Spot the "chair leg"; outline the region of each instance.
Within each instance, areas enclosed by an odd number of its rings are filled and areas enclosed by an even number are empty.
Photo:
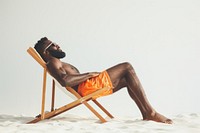
[[[45,104],[46,90],[46,80],[47,72],[46,68],[44,68],[43,77],[43,84],[42,97],[42,101],[41,114],[41,119],[44,119],[44,116]]]
[[[107,122],[94,108],[90,105],[86,102],[88,101],[84,101],[83,104],[91,111],[100,119],[102,123]]]
[[[96,100],[92,100],[101,110],[107,114],[110,118],[114,118],[102,105]]]
[[[52,97],[51,110],[52,112],[54,110],[55,100],[55,82],[56,81],[52,80]]]

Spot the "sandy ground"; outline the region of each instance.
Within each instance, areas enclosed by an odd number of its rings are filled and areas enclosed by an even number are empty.
[[[58,116],[54,118],[40,122],[36,124],[24,124],[34,118],[32,117],[13,115],[0,115],[0,132],[3,133],[42,133],[46,132],[51,133],[68,133],[66,132],[75,133],[95,133],[93,132],[100,133],[143,133],[170,133],[200,133],[200,114],[194,113],[190,114],[180,114],[175,116],[171,116],[174,122],[172,125],[164,124],[151,121],[143,121],[139,118],[134,118],[128,117],[124,118],[120,117],[112,119],[107,119],[108,121],[107,123],[101,124],[97,118],[93,117],[83,117],[71,114],[65,114],[61,116]]]

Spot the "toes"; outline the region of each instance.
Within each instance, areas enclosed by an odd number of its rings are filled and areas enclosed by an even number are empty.
[[[169,124],[173,124],[173,121],[171,119],[167,119],[164,123]]]

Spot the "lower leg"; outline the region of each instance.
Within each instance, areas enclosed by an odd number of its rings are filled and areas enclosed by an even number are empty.
[[[116,85],[118,86],[114,88],[114,92],[117,92],[115,91],[122,89],[120,88],[126,87],[128,92],[130,96],[135,102],[139,109],[143,117],[143,119],[146,119],[148,115],[156,111],[151,107],[151,106],[148,101],[147,98],[145,98],[144,90],[143,92],[140,87],[134,87],[134,89],[130,88],[133,87],[128,84],[126,79],[124,79],[126,78],[122,79],[118,85]],[[144,100],[141,100],[142,99]]]
[[[137,104],[140,109],[141,113],[142,113],[144,121],[145,120],[151,120],[155,121],[160,122],[171,124],[172,122],[173,121],[160,114],[156,112],[150,104],[146,96],[142,86],[134,70],[129,70],[129,73],[127,73],[126,82],[127,80],[128,90],[131,97],[136,97],[133,99],[138,99],[134,101],[139,104]]]
[[[134,98],[141,112],[143,117],[143,119],[145,119],[150,115],[155,112],[155,111],[151,105],[150,104],[148,100],[141,84],[136,74],[131,70],[130,71],[132,72],[127,73],[126,79],[128,88],[129,95],[132,97],[130,98]]]
[[[140,110],[143,117],[144,119],[146,115],[145,116],[145,112],[146,112],[144,107],[143,107],[141,102],[138,98],[136,94],[135,96],[135,93],[133,93],[129,86],[127,84],[125,79],[122,79],[119,84],[115,87],[113,91],[115,92],[121,89],[122,88],[126,87],[129,94],[132,100],[134,100],[139,109]]]

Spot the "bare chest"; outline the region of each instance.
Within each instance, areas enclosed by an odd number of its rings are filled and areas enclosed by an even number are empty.
[[[75,74],[79,73],[78,69],[72,65],[67,63],[63,63],[62,65],[62,69],[61,67],[62,71],[63,71],[69,74]]]

